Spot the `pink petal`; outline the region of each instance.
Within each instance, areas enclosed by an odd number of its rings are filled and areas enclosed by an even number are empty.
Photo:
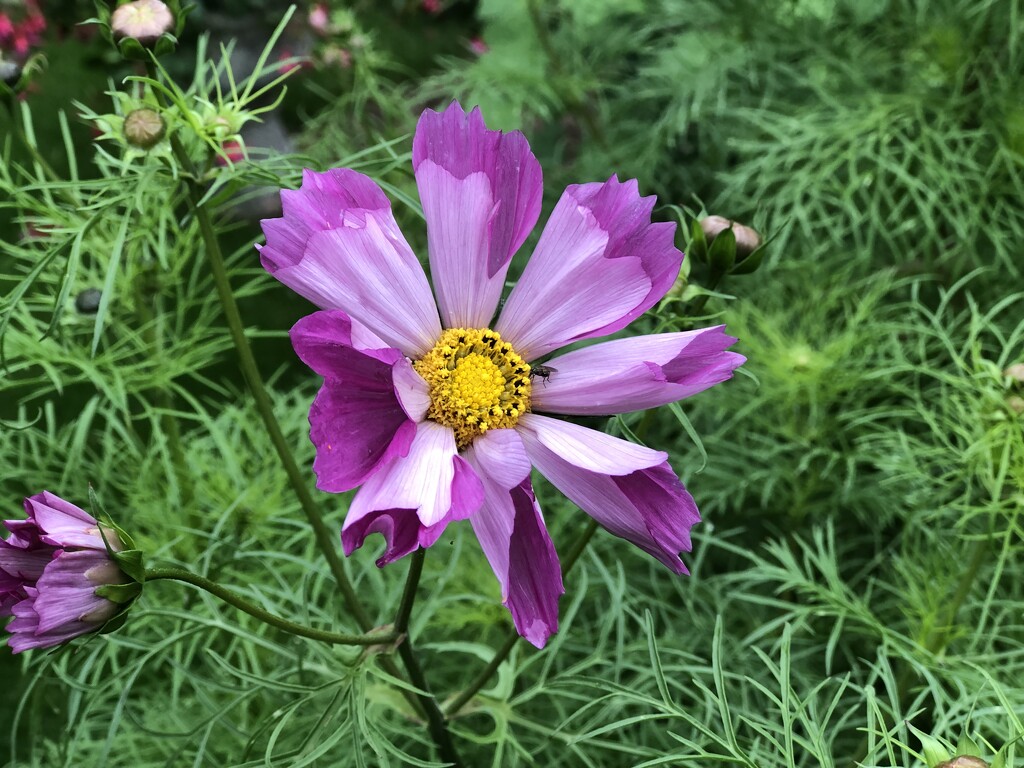
[[[13,606],[14,619],[8,623],[6,628],[12,635],[8,642],[14,654],[32,649],[52,647],[75,637],[95,630],[97,626],[93,623],[78,621],[67,624],[49,632],[37,634],[39,625],[39,618],[34,606],[38,592],[33,588],[28,588],[28,597]]]
[[[529,481],[529,461],[521,441],[513,430],[501,430],[479,437],[465,454],[482,482],[485,496],[480,510],[470,518],[473,528],[501,586],[503,604],[509,608],[517,631],[536,647],[542,647],[557,629],[559,597],[564,591],[558,559]],[[507,466],[521,467],[526,464],[525,477],[515,480],[521,471],[507,471]],[[507,461],[506,467],[497,458],[496,447],[504,451]],[[489,440],[492,445],[481,450]],[[494,440],[498,433],[506,434]]]
[[[660,561],[675,573],[689,573],[677,553],[691,550],[690,530],[700,519],[695,502],[667,463],[637,470],[625,475],[609,475],[587,470],[573,464],[538,442],[526,440],[526,445],[531,459],[540,472],[560,491],[611,533],[631,542]]]
[[[554,210],[533,255],[507,301],[495,329],[529,361],[576,340],[606,335],[622,328],[651,307],[663,296],[676,278],[683,256],[673,245],[674,223],[650,223],[655,197],[640,198],[635,179],[621,183],[614,176],[608,182],[569,186]]]
[[[440,536],[449,521],[470,517],[483,503],[483,489],[480,480],[465,461],[458,455],[452,430],[431,421],[420,422],[407,456],[393,460],[365,482],[353,500],[342,530],[342,540],[346,555],[360,547],[369,533],[380,532],[385,535],[388,547],[377,563],[382,566],[422,546],[429,547]]]
[[[100,533],[97,522],[91,515],[78,507],[44,490],[41,494],[25,499],[24,504],[26,511],[35,522],[41,533],[40,540],[44,543],[57,547],[83,547],[105,551],[104,537]],[[113,550],[120,548],[116,535],[108,533],[105,538]]]
[[[661,464],[667,460],[667,454],[591,429],[568,422],[528,412],[519,418],[517,429],[532,460],[534,445],[553,453],[572,465],[590,472],[609,475],[624,475]]]
[[[532,406],[535,411],[585,415],[608,415],[651,408],[680,400],[730,378],[734,370],[746,361],[742,355],[724,351],[737,340],[724,333],[724,325],[690,332],[661,334],[628,338],[601,343],[554,358],[545,364],[555,370],[546,381],[535,382],[532,393]]]
[[[429,402],[426,384],[412,369],[408,360],[396,349],[359,350],[352,346],[352,326],[347,316],[338,309],[314,313],[300,320],[291,330],[292,343],[299,357],[316,372],[324,377],[324,383],[310,409],[310,438],[317,450],[313,468],[317,476],[317,487],[328,492],[341,492],[357,487],[389,461],[408,453],[416,431],[415,422],[425,414],[426,404],[411,415],[403,405],[403,401],[414,402],[415,381],[419,380],[421,401]]]
[[[456,101],[441,114],[428,109],[420,117],[413,145],[413,163],[427,225],[431,271],[445,327],[487,327],[499,302],[509,262],[535,225],[540,212],[542,193],[541,168],[521,132],[487,131],[478,108],[467,115]]]
[[[373,331],[388,347],[396,347],[411,358],[419,357],[431,348],[441,332],[434,301],[425,274],[398,227],[386,196],[370,178],[349,169],[335,169],[321,174],[305,170],[301,190],[282,192],[284,217],[261,221],[268,243],[260,250],[262,264],[273,276],[322,308],[340,309]]]
[[[104,553],[93,551],[84,550],[71,552],[60,551],[47,566],[37,584],[38,595],[34,603],[34,610],[38,616],[37,634],[44,634],[66,625],[81,621],[88,621],[96,625],[101,624],[114,615],[117,609],[116,604],[95,595],[96,586],[126,582],[126,578]]]

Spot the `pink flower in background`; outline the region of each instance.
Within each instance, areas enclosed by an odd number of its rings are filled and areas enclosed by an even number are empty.
[[[609,415],[651,408],[687,397],[729,378],[745,358],[726,350],[735,340],[718,327],[605,341],[539,361],[569,344],[618,332],[658,302],[675,281],[683,256],[673,245],[675,224],[651,222],[655,198],[641,197],[635,180],[571,185],[558,201],[523,272],[495,320],[511,259],[539,219],[542,193],[541,169],[522,134],[487,130],[478,109],[467,115],[457,102],[442,113],[424,111],[413,141],[413,164],[426,222],[433,295],[422,267],[397,226],[387,197],[374,181],[350,169],[305,173],[300,190],[282,191],[283,217],[261,222],[268,242],[260,249],[262,264],[273,276],[323,309],[297,322],[290,334],[297,353],[325,381],[309,412],[318,488],[333,493],[357,488],[341,533],[346,555],[359,548],[370,533],[382,533],[387,544],[378,566],[435,543],[449,522],[468,518],[494,571],[518,632],[540,648],[557,628],[557,601],[563,589],[558,560],[531,485],[531,466],[610,532],[631,542],[679,574],[687,571],[678,553],[691,550],[690,528],[699,521],[697,507],[662,453],[546,414]]]
[[[328,34],[330,27],[330,21],[327,7],[322,3],[318,3],[310,9],[307,19],[309,25],[312,29],[321,34]]]
[[[442,5],[440,0],[421,0],[421,7],[426,12],[434,15],[439,14],[442,10]]]
[[[46,27],[46,20],[40,10],[36,0],[26,0],[22,11],[13,17],[6,12],[0,11],[0,54],[13,54],[15,58],[24,59],[30,51],[41,39]]]
[[[478,56],[481,56],[489,51],[489,48],[481,37],[477,36],[470,39],[469,46],[471,51]]]
[[[24,504],[28,519],[4,521],[11,535],[5,540],[0,540],[0,616],[15,616],[6,627],[12,635],[8,643],[15,653],[34,648],[47,648],[100,628],[121,609],[118,604],[94,594],[98,587],[130,582],[110,557],[103,538],[114,551],[122,548],[117,533],[105,528],[102,535],[96,519],[78,507],[46,491],[25,500]]]

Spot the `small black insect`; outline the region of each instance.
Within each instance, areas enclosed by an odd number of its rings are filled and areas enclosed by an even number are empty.
[[[550,366],[537,364],[532,366],[529,376],[531,380],[538,376],[544,381],[545,385],[553,373],[557,372],[558,369]]]

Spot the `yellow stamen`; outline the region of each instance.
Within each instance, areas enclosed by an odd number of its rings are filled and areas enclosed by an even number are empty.
[[[427,417],[453,429],[458,447],[465,448],[475,438],[488,430],[514,427],[520,415],[529,411],[531,390],[530,367],[498,333],[488,329],[453,328],[443,331],[437,345],[412,365],[429,384],[431,402]]]

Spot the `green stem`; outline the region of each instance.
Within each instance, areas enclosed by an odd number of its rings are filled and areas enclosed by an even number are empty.
[[[394,625],[395,631],[404,637],[397,648],[409,675],[410,682],[422,693],[416,694],[426,719],[431,737],[437,746],[442,759],[456,767],[462,765],[448,729],[446,719],[429,687],[424,673],[417,659],[411,637],[407,634],[409,620],[425,557],[425,549],[418,549],[411,555],[410,568]]]
[[[703,293],[692,301],[692,302],[686,309],[686,313],[687,317],[692,318],[697,317],[702,310],[710,297],[710,293]],[[713,271],[710,277],[709,283],[705,290],[710,291],[714,291],[725,276],[725,272],[719,271]]]
[[[232,291],[223,254],[209,213],[200,202],[202,198],[202,186],[190,157],[178,137],[172,133],[170,140],[173,153],[180,165],[191,177],[187,182],[188,200],[198,222],[218,294],[239,359],[241,369],[253,396],[257,410],[293,489],[312,529],[316,540],[326,559],[347,606],[364,632],[374,624],[356,595],[337,550],[338,541],[328,528],[306,484],[306,480],[295,460],[275,414],[246,335],[239,310]],[[150,91],[155,94],[162,106],[166,107],[166,100],[161,91],[155,88]],[[147,68],[150,78],[156,80],[155,66],[149,61]]]
[[[257,606],[233,591],[203,576],[178,568],[159,568],[146,570],[146,581],[173,580],[184,582],[200,588],[247,614],[283,631],[297,636],[332,644],[366,646],[392,643],[401,636],[398,631],[354,635],[337,633],[313,628],[293,622],[270,613]]]
[[[495,673],[508,656],[520,638],[519,634],[513,629],[490,662],[466,688],[448,704],[445,710],[445,715],[449,718],[456,716],[461,709],[476,695]],[[567,577],[579,559],[598,527],[597,521],[590,519],[583,533],[574,543],[568,554],[563,560],[562,573],[563,580]]]
[[[326,525],[306,484],[305,477],[296,462],[273,410],[272,403],[265,387],[244,329],[240,314],[229,280],[225,263],[211,219],[205,207],[198,204],[199,199],[198,188],[190,184],[190,201],[201,231],[217,290],[233,341],[239,356],[240,367],[252,393],[256,407],[290,483],[311,526],[318,544],[325,556],[345,601],[361,628],[365,631],[372,626],[372,622],[359,600],[349,579],[337,550],[339,542]]]

